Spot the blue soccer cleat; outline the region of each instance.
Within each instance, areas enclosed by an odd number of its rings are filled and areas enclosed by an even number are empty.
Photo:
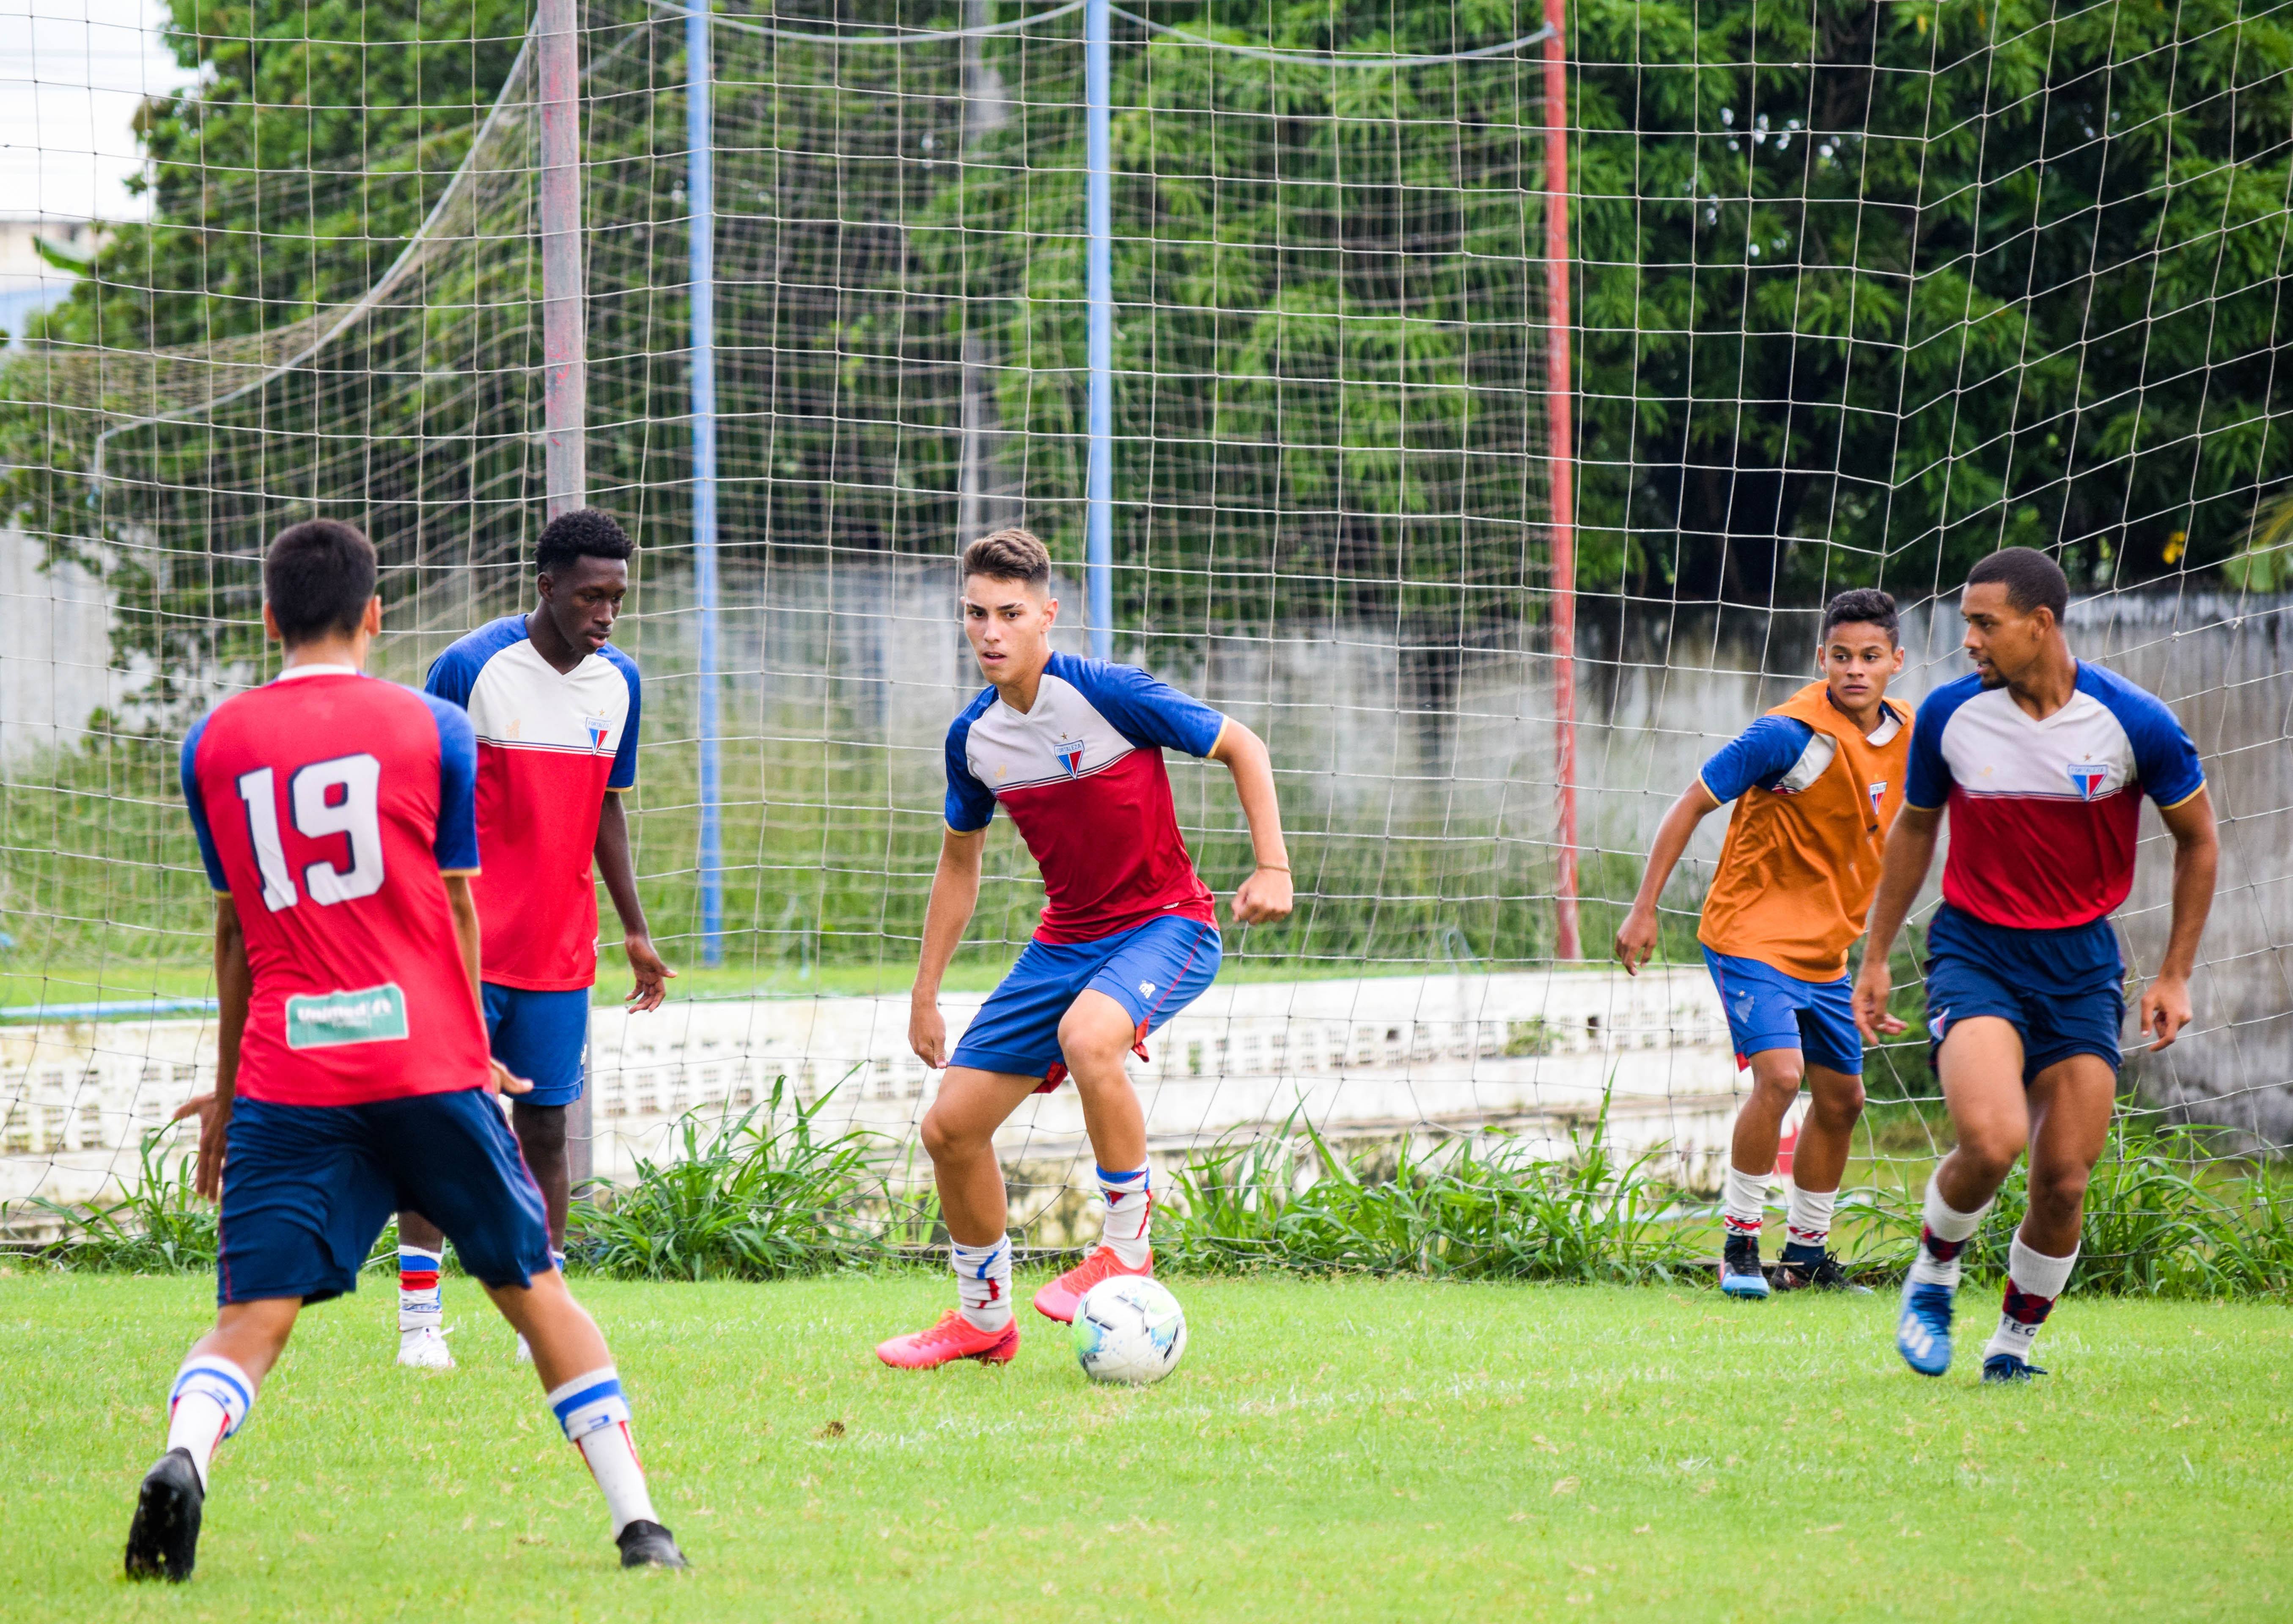
[[[1760,1261],[1757,1236],[1730,1236],[1725,1240],[1720,1278],[1721,1289],[1729,1297],[1750,1300],[1765,1299],[1771,1290]]]
[[[1956,1288],[1938,1284],[1906,1282],[1896,1339],[1898,1352],[1914,1371],[1932,1378],[1946,1374],[1952,1356],[1950,1333]]]
[[[1986,1384],[2004,1384],[2027,1381],[2049,1373],[2042,1368],[2034,1366],[2010,1353],[2001,1353],[1988,1356],[1983,1364],[1981,1380]]]

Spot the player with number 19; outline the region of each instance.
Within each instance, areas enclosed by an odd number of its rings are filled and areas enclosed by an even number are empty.
[[[434,1217],[509,1322],[528,1338],[554,1411],[604,1491],[624,1565],[685,1565],[652,1509],[628,1427],[629,1412],[603,1337],[554,1268],[541,1199],[491,1095],[525,1087],[489,1058],[479,1007],[474,739],[458,707],[361,673],[380,616],[373,546],[350,525],[313,520],[282,532],[264,560],[264,626],[288,651],[278,679],[226,700],[190,731],[182,753],[182,782],[215,901],[215,970],[220,1006],[217,1090],[183,1107],[201,1119],[195,1187],[221,1202],[216,1328],[195,1345],[172,1384],[166,1450],[143,1480],[126,1553],[127,1576],[184,1580],[192,1572],[214,1450],[239,1428],[304,1306],[350,1292],[392,1210],[410,1206]]]

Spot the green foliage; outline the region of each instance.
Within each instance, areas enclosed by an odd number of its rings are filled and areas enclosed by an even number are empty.
[[[2277,8],[2218,0],[2167,8],[2014,0],[1977,4],[1593,0],[1571,9],[1576,78],[1584,544],[1589,571],[1642,589],[1754,602],[1878,577],[1929,590],[1999,544],[2060,545],[2076,577],[2109,583],[2220,562],[2237,544],[2256,484],[2282,469],[2266,430],[2293,403],[2272,359],[2289,336],[2277,287],[2286,247],[2293,32]]]
[[[163,1129],[145,1134],[139,1149],[140,1176],[121,1199],[112,1204],[77,1208],[36,1197],[30,1207],[64,1226],[61,1238],[37,1251],[37,1260],[60,1269],[142,1273],[198,1272],[215,1268],[219,1252],[218,1208],[196,1193],[191,1184],[196,1156],[189,1151],[170,1159],[159,1147],[169,1133]]]
[[[2094,1172],[2086,1194],[2079,1259],[2070,1289],[2082,1293],[2188,1299],[2282,1297],[2293,1289],[2293,1192],[2266,1169],[2228,1163],[2204,1135],[2184,1128],[2149,1132],[2120,1123]],[[1853,1219],[1872,1245],[1860,1261],[1874,1269],[1902,1270],[1913,1256],[1921,1227],[1920,1191],[1853,1191],[1842,1201],[1842,1224]],[[2028,1162],[2018,1159],[1965,1258],[1979,1275],[2004,1279],[2011,1243],[2028,1209]]]
[[[1560,1159],[1539,1159],[1505,1144],[1483,1151],[1470,1140],[1445,1156],[1414,1154],[1405,1142],[1390,1176],[1373,1176],[1368,1158],[1339,1156],[1296,1111],[1276,1135],[1242,1144],[1222,1143],[1195,1159],[1179,1175],[1175,1207],[1157,1237],[1157,1253],[1172,1269],[1218,1272],[1269,1266],[1321,1272],[1411,1273],[1445,1278],[1583,1281],[1670,1280],[1684,1271],[1694,1255],[1689,1234],[1671,1216],[1677,1199],[1649,1173],[1649,1156],[1623,1162],[1608,1143],[1606,1100],[1592,1125],[1572,1133],[1573,1153]],[[1308,1182],[1308,1152],[1318,1175]]]
[[[886,1249],[876,1215],[882,1190],[871,1159],[871,1136],[856,1131],[820,1138],[813,1120],[833,1091],[809,1106],[796,1101],[785,1127],[780,1119],[787,1083],[776,1079],[770,1100],[732,1123],[709,1124],[691,1114],[676,1125],[673,1154],[660,1160],[638,1159],[635,1181],[626,1189],[590,1192],[578,1200],[569,1224],[569,1254],[590,1270],[614,1277],[647,1280],[782,1279],[876,1260]]]

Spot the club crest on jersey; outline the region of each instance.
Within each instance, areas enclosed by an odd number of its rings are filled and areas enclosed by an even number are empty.
[[[2105,764],[2073,763],[2068,765],[2066,771],[2071,783],[2082,800],[2090,801],[2099,793],[2109,774],[2109,769]]]
[[[1868,784],[1868,792],[1875,814],[1879,812],[1883,799],[1888,788],[1888,780],[1880,780]]]
[[[1070,779],[1077,777],[1086,749],[1084,743],[1062,738],[1053,746],[1053,754]]]
[[[612,725],[609,718],[596,715],[584,715],[582,722],[594,752],[604,753]]]

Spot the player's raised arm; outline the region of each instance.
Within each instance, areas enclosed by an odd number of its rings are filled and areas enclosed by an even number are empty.
[[[1228,767],[1251,833],[1255,869],[1236,892],[1231,906],[1236,923],[1249,924],[1284,919],[1293,909],[1293,881],[1281,823],[1278,797],[1267,746],[1250,728],[1228,717],[1208,757]]]
[[[1634,902],[1616,934],[1613,953],[1632,975],[1654,955],[1659,936],[1658,900],[1701,820],[1722,804],[1698,777],[1676,800],[1659,825]]]
[[[2180,804],[2160,810],[2160,815],[2176,844],[2170,932],[2167,947],[2156,978],[2143,994],[2140,1005],[2140,1029],[2154,1039],[2149,1046],[2154,1052],[2171,1045],[2193,1015],[2188,983],[2214,893],[2219,855],[2218,835],[2208,790],[2201,788]]]
[[[981,881],[985,829],[960,830],[952,827],[945,828],[924,924],[918,975],[912,991],[910,1040],[912,1051],[928,1066],[937,1071],[947,1064],[946,1024],[936,1004],[944,974],[960,944],[976,904]]]

